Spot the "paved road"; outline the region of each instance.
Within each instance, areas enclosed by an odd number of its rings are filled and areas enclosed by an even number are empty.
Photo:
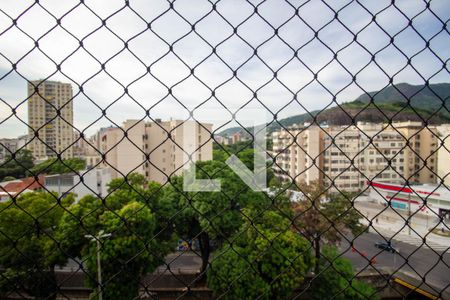
[[[414,246],[408,243],[396,242],[395,247],[400,249],[400,254],[393,254],[374,247],[374,243],[383,240],[379,235],[372,233],[367,233],[360,236],[354,240],[354,246],[360,252],[365,254],[366,258],[357,252],[353,252],[348,242],[344,241],[340,244],[339,251],[345,257],[351,260],[356,270],[374,270],[374,268],[386,270],[393,270],[395,275],[410,282],[410,278],[404,278],[403,273],[420,280],[425,277],[425,283],[420,287],[426,290],[437,293],[444,290],[450,299],[450,258],[450,253],[441,251],[434,251],[427,248]],[[181,272],[188,273],[199,269],[201,264],[200,258],[193,253],[189,252],[184,253],[179,252],[169,255],[166,259],[166,263],[170,265],[172,272]],[[370,265],[369,260],[374,256],[376,261],[373,267]],[[166,266],[161,266],[157,271],[164,272]],[[403,274],[395,273],[395,270],[400,270]]]
[[[395,242],[395,247],[400,249],[400,254],[393,254],[379,249],[374,246],[375,242],[384,240],[378,235],[373,233],[367,233],[355,239],[354,246],[358,251],[365,254],[367,258],[363,257],[360,253],[353,252],[348,242],[343,242],[340,247],[340,251],[344,257],[349,258],[352,262],[356,270],[366,269],[373,270],[372,266],[370,266],[369,260],[374,256],[376,261],[374,268],[379,268],[396,270],[401,269],[401,271],[409,275],[418,279],[425,278],[425,282],[422,287],[427,290],[441,291],[445,290],[450,298],[450,254],[442,251],[434,251],[423,247],[419,248],[411,244],[400,242]],[[399,278],[403,277],[399,274]]]
[[[383,239],[378,235],[373,233],[367,233],[360,236],[354,240],[354,246],[359,252],[364,253],[366,257],[361,256],[361,254],[352,251],[349,243],[344,240],[338,250],[345,257],[351,260],[356,270],[375,270],[373,268],[387,270],[399,270],[417,279],[425,278],[425,283],[420,287],[428,291],[438,294],[439,291],[445,291],[445,297],[450,298],[450,253],[441,251],[434,251],[423,247],[419,248],[411,244],[400,242],[395,242],[395,247],[400,249],[400,254],[393,254],[374,247],[374,243]],[[169,255],[166,259],[166,264],[170,265],[171,272],[176,274],[185,273],[194,273],[200,269],[201,263],[201,259],[195,253],[189,252],[177,252]],[[69,262],[62,270],[79,271],[79,265],[73,262]],[[169,272],[166,266],[160,266],[156,272],[162,273]],[[411,282],[410,278],[405,278],[402,274],[393,272],[396,276]],[[371,267],[369,260],[375,256],[376,263]]]

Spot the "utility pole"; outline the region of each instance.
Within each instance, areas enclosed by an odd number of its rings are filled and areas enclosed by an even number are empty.
[[[101,266],[101,261],[100,252],[101,248],[100,239],[103,238],[110,237],[112,233],[106,233],[105,234],[103,230],[100,230],[97,236],[91,235],[85,235],[85,237],[90,239],[93,243],[95,241],[97,245],[97,267],[98,295],[98,300],[102,300],[102,287]]]
[[[411,235],[411,228],[412,224],[411,215],[411,194],[409,191],[408,196],[408,224],[409,222],[408,227],[408,234]]]

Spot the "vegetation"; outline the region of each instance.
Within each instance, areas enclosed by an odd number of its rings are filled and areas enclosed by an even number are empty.
[[[355,100],[366,103],[370,102],[370,97],[372,97],[377,104],[381,104],[400,103],[404,105],[409,97],[410,100],[410,105],[416,109],[420,109],[433,112],[439,110],[446,118],[450,118],[449,106],[450,84],[448,83],[430,84],[429,86],[423,85],[412,85],[405,83],[401,83],[396,85],[391,85],[379,91],[371,92],[360,96]],[[444,103],[447,109],[441,109]]]
[[[289,219],[270,209],[257,217],[252,218],[252,222],[246,220],[240,231],[231,238],[232,243],[227,244],[215,252],[213,261],[208,272],[208,286],[212,288],[217,296],[223,299],[289,299],[295,288],[300,286],[313,263],[313,259],[309,251],[310,245],[308,241],[289,229],[290,225]]]
[[[216,160],[225,161],[225,160],[229,155],[233,154],[237,155],[241,152],[247,150],[253,149],[253,142],[250,140],[246,141],[241,141],[231,144],[226,145],[224,144],[213,143],[213,160]],[[222,156],[227,156],[224,160]]]
[[[323,248],[323,254],[319,261],[319,272],[312,282],[310,290],[312,298],[317,300],[326,299],[333,295],[333,299],[343,300],[352,299],[356,300],[379,299],[376,294],[376,291],[369,285],[359,280],[355,279],[355,275],[350,261],[338,255],[335,247],[327,247],[329,246]]]
[[[65,265],[67,258],[58,246],[58,242],[55,238],[58,224],[64,212],[74,201],[72,194],[59,201],[56,194],[41,192],[31,192],[22,195],[16,199],[14,203],[10,200],[0,204],[0,210],[2,214],[0,221],[0,265],[5,269],[0,278],[0,292],[22,291],[37,298],[56,299],[56,287],[55,268],[56,264]]]
[[[158,196],[150,193],[155,192],[155,186],[151,184],[147,190],[143,185],[145,181],[142,175],[133,174],[130,178],[113,180],[110,186],[110,195],[104,203],[99,199],[91,196],[86,196],[70,208],[68,212],[64,214],[60,224],[59,239],[65,252],[74,257],[80,257],[85,260],[90,274],[87,284],[94,289],[93,296],[97,295],[97,265],[96,261],[97,249],[96,243],[85,235],[96,235],[100,232],[109,233],[113,236],[101,240],[101,257],[103,282],[107,282],[103,289],[103,293],[106,299],[135,299],[138,295],[140,279],[146,274],[152,272],[163,263],[166,255],[175,248],[175,237],[172,232],[168,234],[156,234],[163,224],[158,224],[158,218],[155,212],[159,204]],[[164,209],[157,211],[164,216]]]
[[[172,185],[168,186],[163,197],[168,202],[172,203],[172,207],[179,213],[174,221],[176,232],[186,241],[198,240],[202,259],[202,272],[206,271],[211,251],[211,244],[220,245],[236,232],[241,226],[244,219],[240,209],[249,209],[260,210],[264,209],[272,204],[271,200],[265,193],[252,191],[223,161],[216,161],[197,162],[196,177],[200,179],[216,178],[221,180],[222,192],[184,192],[182,187],[183,181],[181,177],[172,179]],[[253,169],[253,152],[245,151],[237,155],[249,169]],[[279,197],[280,206],[288,200],[284,197]]]
[[[22,149],[13,154],[7,155],[4,162],[0,167],[0,181],[10,180],[23,178],[31,175],[44,174],[60,174],[80,171],[86,168],[86,161],[80,158],[74,158],[65,160],[61,160],[54,158],[35,165],[33,161],[35,161],[30,150]]]
[[[416,107],[411,105],[409,105],[405,102],[395,101],[396,102],[367,103],[359,100],[355,100],[355,101],[344,103],[340,106],[344,109],[369,110],[369,111],[376,110],[380,110],[384,112],[399,112],[400,115],[408,115],[412,116],[416,115],[416,118],[418,118],[417,114],[421,116],[421,118],[426,119],[430,118],[431,116],[435,114],[444,121],[450,121],[450,115],[443,114],[441,111],[437,112],[431,108],[423,108],[420,106]]]
[[[309,185],[302,185],[298,188],[303,192],[305,196],[303,200],[294,205],[294,210],[295,214],[294,223],[294,229],[304,236],[314,244],[315,255],[316,261],[315,272],[319,273],[319,263],[322,255],[321,246],[323,242],[334,245],[339,243],[343,235],[349,231],[356,235],[363,232],[364,228],[359,222],[362,216],[351,204],[352,195],[344,193],[334,194],[327,193],[325,188],[318,183],[320,182],[316,182]]]
[[[448,123],[450,120],[450,83],[429,84],[429,86],[421,85],[410,85],[405,83],[401,83],[396,85],[391,85],[379,91],[366,93],[351,101],[341,104],[345,111],[340,108],[335,106],[322,111],[316,110],[278,120],[267,125],[267,132],[271,133],[280,129],[280,124],[286,127],[307,122],[312,122],[315,116],[318,124],[325,122],[330,125],[347,125],[351,124],[353,120],[348,115],[354,116],[355,121],[378,122],[386,122],[389,120],[372,105],[363,111],[360,110],[370,102],[370,97],[373,97],[375,102],[390,118],[399,111],[400,105],[404,106],[407,99],[405,96],[411,99],[409,108],[396,115],[392,121],[423,121],[417,114],[426,119],[437,111],[437,115],[431,118],[430,121],[437,124]],[[241,127],[231,127],[219,133],[220,136],[230,135],[243,130]],[[251,132],[253,128],[246,128],[247,131]],[[417,113],[412,110],[412,106]]]
[[[22,149],[13,154],[10,154],[5,157],[4,163],[0,165],[0,181],[4,181],[5,177],[10,180],[12,178],[23,178],[28,176],[29,170],[33,168],[34,164],[32,155],[30,150]]]
[[[86,168],[86,161],[80,158],[75,158],[64,160],[53,158],[54,159],[49,159],[33,167],[31,170],[34,174],[60,174],[73,172],[80,171]]]
[[[338,243],[342,233],[350,231],[358,235],[363,229],[358,221],[359,215],[349,201],[351,195],[328,195],[320,184],[300,185],[299,190],[305,193],[305,200],[293,206],[284,190],[278,193],[253,192],[224,162],[234,152],[249,169],[254,169],[254,151],[244,144],[214,150],[214,161],[196,162],[196,178],[201,179],[221,179],[222,192],[187,192],[183,190],[183,176],[173,177],[167,186],[147,181],[144,176],[133,173],[124,178],[112,180],[108,186],[108,197],[101,199],[88,195],[75,202],[73,194],[59,200],[56,194],[44,193],[27,193],[18,198],[16,202],[8,201],[0,205],[2,216],[0,222],[0,265],[5,268],[0,279],[0,291],[5,292],[17,289],[37,298],[54,298],[57,291],[54,269],[56,265],[64,265],[68,257],[82,258],[88,273],[86,284],[93,289],[92,300],[98,295],[97,268],[97,243],[91,239],[101,232],[112,234],[100,240],[103,286],[102,293],[106,299],[133,299],[138,297],[140,282],[145,275],[154,271],[176,247],[179,238],[189,242],[197,241],[202,262],[201,273],[216,295],[226,299],[287,299],[299,288],[310,271],[320,274],[312,284],[319,285],[313,296],[316,300],[324,296],[325,289],[342,294],[343,299],[358,299],[359,295],[371,295],[373,290],[353,278],[354,274],[349,263],[339,258],[326,245]],[[62,166],[49,162],[35,169],[44,172],[63,172]],[[279,188],[283,185],[271,174],[267,180]],[[82,168],[82,161],[70,160],[72,168]]]

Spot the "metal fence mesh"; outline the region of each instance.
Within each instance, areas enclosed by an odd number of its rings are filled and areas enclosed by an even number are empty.
[[[448,81],[449,38],[448,25],[449,10],[444,1],[247,1],[69,1],[62,3],[38,0],[0,4],[0,79],[1,137],[18,127],[27,129],[27,140],[15,150],[6,145],[0,176],[29,177],[14,193],[3,183],[0,216],[0,282],[2,298],[61,298],[150,299],[182,298],[265,299],[375,299],[389,295],[395,298],[433,297],[444,299],[450,295],[450,283],[448,207],[448,174],[438,173],[449,156],[448,134],[438,132],[435,124],[450,123],[449,92],[436,82]],[[253,129],[240,117],[249,107],[269,114],[267,139],[274,143],[263,153],[270,190],[254,191],[226,165],[224,160],[235,153],[251,171],[258,146]],[[196,177],[204,179],[222,179],[220,192],[184,191],[181,170],[196,161]],[[107,167],[115,174],[105,193],[86,183],[98,169]],[[234,124],[247,139],[227,146],[218,134]],[[201,136],[190,151],[182,141],[180,129],[191,123]],[[50,159],[38,168],[24,158],[27,148]],[[204,122],[204,112],[216,111],[225,121],[212,127]],[[387,88],[401,98],[390,106],[377,100]],[[113,161],[112,154],[125,142],[134,154],[119,152],[124,162]],[[383,207],[362,200],[370,192],[386,200]],[[69,82],[73,91],[58,87],[55,95],[46,82]],[[85,170],[69,160],[78,155],[85,160],[94,157]],[[391,181],[400,182],[387,198],[380,190]],[[45,116],[30,121],[31,102]],[[397,83],[408,80],[421,86],[412,92]],[[162,155],[172,152],[170,168],[161,167]],[[374,242],[399,245],[400,249],[374,248]],[[304,118],[292,123],[285,120],[296,112],[304,112]],[[136,135],[142,125],[145,132],[158,132],[162,137]],[[168,125],[160,120],[161,116],[180,119]],[[418,183],[429,183],[427,193],[414,185]],[[363,95],[356,104],[344,103],[359,94]],[[411,119],[421,125],[394,125]],[[125,172],[121,165],[128,160],[135,163]],[[109,130],[116,130],[114,138],[102,139]],[[11,94],[8,89],[20,85],[20,94]],[[322,144],[312,152],[313,136]],[[56,127],[62,128],[51,141],[48,137]],[[99,127],[104,127],[96,139],[89,138]],[[88,149],[89,155],[75,151],[76,147]],[[367,122],[380,123],[379,127],[369,129]],[[210,159],[201,158],[205,151],[210,148]],[[303,169],[292,165],[304,159]],[[82,187],[89,196],[78,197]],[[435,105],[422,107],[422,100]],[[36,96],[46,101],[37,105]],[[154,175],[158,184],[147,179]],[[123,126],[125,118],[134,120]]]

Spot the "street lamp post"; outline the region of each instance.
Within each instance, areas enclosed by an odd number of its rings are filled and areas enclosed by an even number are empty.
[[[408,227],[408,234],[411,235],[411,228],[412,224],[411,213],[411,193],[408,193],[408,224],[409,222]]]
[[[102,287],[101,266],[101,262],[100,251],[101,247],[100,240],[102,238],[110,237],[112,233],[106,233],[105,234],[103,230],[100,230],[97,236],[91,235],[85,235],[85,237],[90,239],[91,241],[95,241],[97,245],[97,266],[98,296],[98,300],[102,300]]]
[[[393,259],[393,265],[395,271],[396,265],[396,253],[397,255],[396,251],[394,251],[393,256],[394,256]]]

